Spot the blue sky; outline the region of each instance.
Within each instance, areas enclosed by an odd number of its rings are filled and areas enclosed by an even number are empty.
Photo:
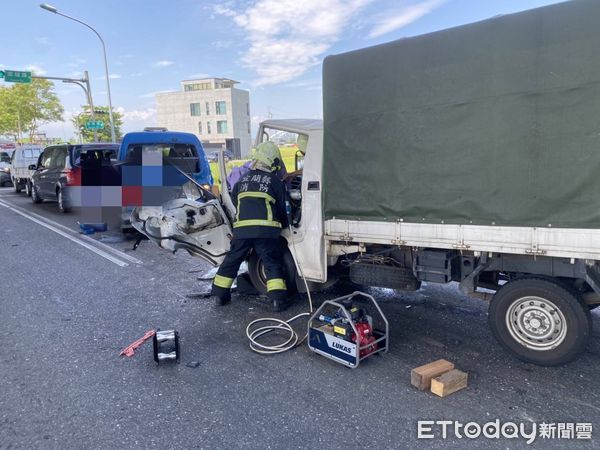
[[[325,56],[481,20],[495,16],[560,2],[560,0],[267,0],[210,2],[197,0],[98,0],[94,2],[79,0],[55,0],[49,2],[62,12],[90,23],[103,37],[107,46],[113,106],[124,113],[126,132],[155,124],[154,92],[178,90],[180,80],[206,76],[227,77],[241,82],[238,87],[250,90],[253,125],[271,114],[275,118],[322,118],[321,63]],[[0,30],[0,68],[35,71],[48,76],[80,77],[82,70],[89,70],[95,105],[107,104],[101,49],[96,36],[83,26],[39,8],[39,1],[24,0],[5,2],[0,7],[2,15]],[[43,125],[49,136],[67,139],[75,134],[69,120],[84,102],[83,93],[78,86],[56,83],[56,91],[65,107],[65,122]]]

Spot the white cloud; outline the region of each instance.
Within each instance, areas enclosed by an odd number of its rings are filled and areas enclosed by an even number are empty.
[[[167,67],[173,65],[174,63],[173,61],[165,60],[160,60],[153,63],[154,68],[155,67]]]
[[[47,73],[45,69],[44,69],[40,66],[36,64],[30,64],[25,67],[26,70],[34,73],[34,75],[44,75]]]
[[[50,45],[51,43],[49,38],[47,37],[36,37],[35,40],[38,44],[43,45]]]
[[[231,9],[231,2],[227,2],[226,4],[222,5],[215,5],[213,9],[215,13],[221,15],[229,17],[235,17],[236,13]]]
[[[368,35],[369,38],[376,38],[401,28],[416,21],[444,3],[447,0],[427,0],[402,6],[386,12],[380,15],[375,26],[371,30]]]
[[[44,124],[40,127],[40,130],[46,132],[48,137],[60,137],[66,141],[71,138],[76,137],[76,132],[71,121],[72,118],[80,113],[81,109],[77,107],[70,108],[66,108],[63,115],[63,122],[52,122]]]
[[[320,63],[320,58],[340,36],[352,18],[373,0],[258,0],[239,14],[234,9],[220,5],[213,8],[216,14],[232,18],[238,27],[242,28],[246,34],[249,47],[242,58],[243,65],[254,70],[258,75],[258,79],[253,83],[258,86],[281,83],[300,76],[311,67]]]
[[[127,110],[121,106],[115,108],[116,111],[122,114],[124,121],[149,121],[150,119],[154,120],[156,113],[156,109],[152,107],[147,107],[149,108],[139,110],[137,109],[131,110]]]
[[[70,122],[72,118],[78,115],[82,112],[82,109],[77,107],[73,107],[65,110],[63,115],[64,121],[65,122]]]
[[[123,132],[138,131],[148,126],[156,126],[156,109],[152,107],[148,107],[144,109],[136,109],[128,110],[122,107],[118,107],[114,109],[123,115]]]

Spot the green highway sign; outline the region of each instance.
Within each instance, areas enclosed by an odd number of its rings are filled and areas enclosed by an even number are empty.
[[[4,78],[4,81],[8,82],[25,83],[31,83],[32,80],[31,75],[32,75],[30,71],[22,71],[4,70],[0,72],[0,78]]]
[[[100,130],[104,129],[104,122],[99,120],[95,121],[87,121],[85,125],[85,128],[89,130]]]

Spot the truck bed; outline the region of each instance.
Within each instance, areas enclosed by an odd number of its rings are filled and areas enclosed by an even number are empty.
[[[324,62],[324,137],[323,204],[327,238],[333,240],[402,242],[412,245],[537,254],[600,259],[600,122],[600,60],[596,55],[600,44],[600,1],[576,0],[330,57]]]

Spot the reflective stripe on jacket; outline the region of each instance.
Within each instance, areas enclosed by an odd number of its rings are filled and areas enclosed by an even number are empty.
[[[282,227],[287,227],[287,220],[285,210],[285,185],[275,174],[257,170],[252,170],[242,176],[233,188],[232,197],[237,209],[234,225],[234,236],[238,238],[278,238]]]

